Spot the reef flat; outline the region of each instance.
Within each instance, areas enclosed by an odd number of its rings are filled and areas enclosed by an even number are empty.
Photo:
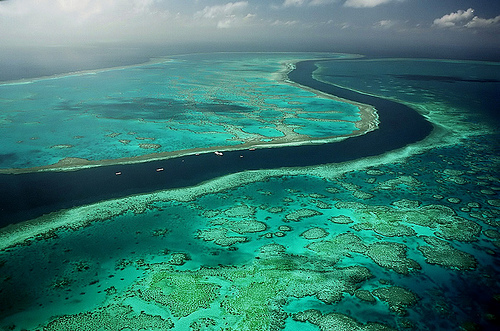
[[[192,186],[116,198],[58,211],[3,229],[1,236],[0,273],[3,278],[0,297],[7,305],[0,307],[0,326],[13,330],[86,330],[91,329],[210,330],[420,330],[495,329],[498,325],[499,290],[498,275],[500,165],[498,132],[485,117],[479,122],[477,109],[458,106],[450,96],[434,96],[433,101],[419,101],[416,96],[398,101],[416,108],[434,124],[434,130],[426,138],[374,155],[357,158],[332,163],[250,170],[229,174]],[[328,81],[326,72],[340,69],[343,60],[321,63],[324,83]],[[458,88],[459,93],[472,103],[473,89]],[[485,64],[486,79],[495,73],[490,64]],[[456,76],[451,64],[446,63],[449,72],[441,76]],[[361,91],[346,79],[341,86]],[[349,60],[351,66],[367,64],[359,60]],[[421,80],[402,80],[414,84],[427,84]],[[395,84],[395,89],[403,95],[402,86]],[[481,84],[464,78],[466,84]],[[353,82],[368,78],[361,74]],[[373,90],[363,90],[368,94],[378,95]],[[427,94],[441,90],[434,86]]]
[[[438,321],[444,330],[465,323],[492,323],[495,314],[488,302],[495,302],[495,261],[498,257],[498,209],[490,192],[495,192],[498,180],[487,165],[479,168],[477,156],[484,153],[481,139],[458,146],[444,147],[391,164],[350,171],[339,169],[336,175],[325,167],[324,177],[316,176],[256,172],[230,176],[197,187],[130,197],[58,212],[38,220],[49,229],[59,226],[46,220],[64,225],[55,230],[30,235],[28,225],[22,230],[29,238],[17,238],[24,244],[2,249],[5,284],[2,294],[9,297],[14,289],[26,289],[5,309],[12,314],[3,321],[32,330],[45,319],[45,330],[69,329],[79,324],[82,329],[111,322],[109,328],[139,326],[158,330],[168,325],[174,329],[193,329],[206,324],[215,328],[250,330],[255,328],[295,330],[305,323],[328,329],[328,325],[362,328],[375,324],[384,329],[428,329]],[[34,309],[41,318],[31,325],[25,314],[33,314]],[[427,163],[445,167],[443,171],[428,171]],[[476,185],[480,185],[484,193],[467,193]],[[480,295],[471,307],[470,292]],[[481,321],[471,317],[474,312],[482,312]],[[428,185],[431,180],[440,184],[439,189]],[[30,282],[31,275],[41,281],[36,285]],[[491,160],[492,155],[484,154],[483,160]],[[36,222],[30,226],[40,229]],[[458,165],[465,170],[455,171]]]
[[[371,106],[346,100],[308,88],[301,88],[287,80],[286,73],[293,68],[293,63],[306,58],[345,58],[349,55],[317,53],[280,53],[263,55],[258,53],[219,53],[215,54],[176,56],[162,62],[158,61],[141,65],[35,79],[25,82],[4,83],[0,85],[2,116],[0,120],[0,131],[3,137],[0,152],[0,173],[23,173],[47,170],[71,170],[87,167],[141,162],[218,151],[252,148],[327,142],[365,133],[375,129],[378,123],[375,111]]]

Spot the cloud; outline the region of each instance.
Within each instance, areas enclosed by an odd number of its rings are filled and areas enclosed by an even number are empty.
[[[136,37],[149,31],[151,35],[156,35],[169,22],[173,23],[176,17],[167,10],[160,8],[160,1],[156,0],[26,0],[22,1],[4,1],[0,6],[0,24],[3,32],[0,38],[0,43],[20,44],[33,42],[43,44],[74,43],[99,40],[104,41]]]
[[[214,19],[223,17],[227,17],[232,15],[236,12],[240,12],[248,6],[248,1],[241,1],[233,3],[231,2],[223,5],[207,6],[202,10],[195,13],[195,17],[201,17],[210,19]]]
[[[400,1],[402,0],[347,0],[344,4],[345,7],[360,8],[371,8],[380,5],[392,2]]]
[[[500,15],[494,18],[490,19],[486,19],[480,18],[476,16],[464,26],[467,28],[485,28],[500,27]]]
[[[301,6],[305,4],[306,2],[306,0],[285,0],[283,4],[283,8],[284,7]]]
[[[310,6],[314,6],[325,5],[335,3],[339,1],[335,0],[311,0],[309,3]]]
[[[292,7],[311,6],[317,6],[326,5],[338,2],[338,0],[285,0],[282,5],[284,7]]]
[[[138,0],[32,0],[13,1],[0,1],[0,47],[9,46],[43,45],[71,45],[105,43],[163,43],[190,40],[199,41],[219,37],[213,33],[214,29],[225,29],[237,26],[255,24],[255,15],[249,12],[249,1],[219,1],[219,5],[213,6],[195,5],[190,1]]]
[[[448,27],[463,26],[469,22],[474,18],[474,11],[471,7],[465,11],[463,10],[459,10],[456,12],[445,15],[438,19],[434,19],[433,25],[439,27]]]
[[[392,20],[382,20],[375,23],[374,26],[379,28],[388,29],[393,27],[398,23]]]
[[[280,20],[276,20],[270,24],[272,25],[270,26],[288,26],[295,25],[299,24],[299,21],[294,20],[284,21]]]
[[[248,1],[240,1],[238,2],[230,2],[226,4],[222,5],[207,6],[202,10],[195,13],[194,16],[196,18],[200,18],[212,20],[217,20],[217,28],[228,28],[233,27],[236,23],[240,23],[243,20],[248,20],[254,17],[255,15],[247,13],[248,14],[243,14],[244,10],[248,7]]]
[[[465,11],[463,10],[459,10],[456,12],[445,15],[433,21],[433,26],[440,28],[460,28],[475,29],[479,29],[500,28],[500,15],[490,19],[484,19],[474,15],[474,9],[470,8]]]

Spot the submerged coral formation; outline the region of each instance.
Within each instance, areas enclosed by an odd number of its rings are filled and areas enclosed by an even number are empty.
[[[473,255],[466,253],[455,248],[448,242],[436,238],[423,236],[423,240],[429,245],[417,247],[422,253],[428,263],[435,264],[450,268],[455,268],[461,270],[466,270],[475,269],[477,262]]]
[[[379,288],[372,291],[373,295],[388,303],[391,310],[395,311],[397,314],[402,315],[406,314],[405,307],[412,306],[419,300],[416,295],[410,291],[404,288],[397,286],[392,286],[390,287]]]
[[[359,322],[353,318],[339,313],[333,313],[323,314],[319,311],[315,310],[305,310],[307,311],[300,312],[293,315],[293,318],[298,321],[311,323],[318,326],[321,331],[335,330],[344,331],[394,331],[395,329],[380,323],[368,323],[365,325]]]
[[[305,231],[300,235],[306,239],[310,239],[310,240],[314,239],[318,239],[326,237],[329,233],[325,230],[322,228],[315,227]]]
[[[315,296],[321,301],[330,305],[340,301],[346,294],[351,295],[365,282],[373,276],[365,267],[354,267],[340,268],[326,267],[316,270],[315,263],[306,258],[287,254],[281,245],[268,245],[261,248],[260,258],[247,267],[237,268],[229,266],[213,268],[201,268],[197,270],[178,271],[164,264],[149,265],[150,272],[147,277],[133,284],[122,296],[114,297],[113,301],[117,303],[86,313],[58,317],[47,325],[46,330],[69,330],[74,327],[79,330],[84,328],[97,329],[96,325],[100,320],[106,330],[114,326],[120,328],[135,328],[169,329],[178,321],[195,313],[210,325],[220,328],[230,327],[235,330],[280,330],[289,316],[283,308],[291,298],[300,298]],[[130,296],[152,304],[163,310],[167,309],[172,317],[167,319],[157,316],[150,316],[142,312],[137,316],[122,301]],[[201,327],[199,319],[191,325]],[[108,318],[107,322],[102,322],[102,318]],[[148,324],[157,320],[157,324]],[[123,318],[125,314],[132,316]],[[109,314],[115,314],[111,319]]]
[[[108,306],[91,311],[74,315],[67,315],[55,318],[44,327],[44,331],[78,331],[97,330],[112,331],[129,329],[134,330],[148,329],[149,330],[170,330],[175,326],[170,319],[164,319],[157,315],[149,315],[143,311],[137,314],[130,307],[117,304],[110,304]]]
[[[429,138],[401,150],[350,162],[307,167],[247,171],[210,180],[193,187],[166,190],[118,198],[55,212],[30,221],[7,227],[0,234],[0,300],[0,328],[8,330],[181,330],[205,331],[268,330],[422,330],[495,329],[498,323],[500,223],[498,166],[500,159],[491,145],[496,135],[472,136],[480,125],[458,119],[457,129],[443,120],[460,111],[446,104],[429,102],[411,104],[439,123]],[[260,89],[253,101],[272,119],[276,108],[286,113],[286,120],[272,127],[242,101],[233,109],[230,90],[206,91],[186,83],[186,78],[179,75],[171,84],[185,84],[177,90],[188,88],[189,102],[179,104],[174,100],[141,100],[141,118],[123,118],[135,113],[138,100],[121,103],[110,97],[108,108],[86,103],[107,121],[159,124],[179,134],[198,132],[204,137],[215,135],[229,144],[241,138],[256,143],[265,137],[279,142],[278,131],[295,138],[312,134],[301,126],[302,121],[331,124],[332,117],[319,122],[319,118],[332,116],[304,110],[310,97],[322,107],[327,100],[304,90],[295,98],[288,98],[289,88],[279,85]],[[158,134],[125,127],[107,128],[97,135],[108,143],[137,152],[140,143],[163,150],[168,145]],[[192,119],[184,126],[168,109],[182,106],[201,113],[194,116],[222,119],[220,127],[207,126],[205,122]],[[92,134],[81,135],[71,132],[72,147],[47,148],[52,153],[71,153]],[[408,96],[405,79],[393,77],[402,84],[391,92],[402,97]],[[245,127],[236,125],[235,117],[247,111],[252,117]],[[262,82],[257,79],[234,87],[243,91],[248,85],[257,90]],[[83,160],[67,158],[60,164],[77,165]],[[261,68],[262,62],[245,63],[245,68]],[[166,123],[161,116],[172,117],[171,123]],[[234,71],[236,75],[248,78],[242,71]],[[36,139],[23,141],[40,142],[43,137]],[[338,81],[350,78],[338,75]],[[115,106],[125,111],[112,111]],[[374,59],[359,65],[378,61]]]
[[[4,112],[0,127],[1,136],[10,138],[2,140],[5,153],[12,153],[15,157],[0,159],[0,172],[29,172],[44,169],[58,169],[65,168],[59,162],[67,158],[80,159],[79,165],[117,164],[186,155],[202,150],[251,148],[257,146],[276,146],[300,144],[315,141],[325,142],[366,133],[377,128],[378,120],[373,107],[363,104],[339,98],[294,84],[286,78],[287,64],[310,58],[345,58],[351,55],[319,53],[276,53],[263,56],[256,53],[234,53],[229,60],[223,53],[215,57],[193,54],[172,56],[170,60],[156,61],[127,68],[96,70],[92,75],[75,73],[46,79],[33,79],[28,87],[23,84],[0,84],[2,95],[13,95],[17,97],[0,99],[0,105]],[[28,121],[37,125],[28,132],[16,128],[26,126],[27,118],[15,116],[19,108],[31,114]],[[57,134],[51,134],[53,121],[60,123],[71,122],[71,125],[59,126]],[[33,139],[33,129],[45,133],[42,139]],[[26,146],[18,153],[19,142]],[[126,134],[136,139],[126,139]],[[31,87],[37,93],[29,93]],[[248,64],[255,69],[248,70]]]

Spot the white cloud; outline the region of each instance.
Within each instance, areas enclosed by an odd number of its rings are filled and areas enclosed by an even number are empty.
[[[347,23],[348,22],[344,22],[339,24],[338,23],[338,27],[342,30],[350,29],[352,27],[351,24]]]
[[[238,2],[230,2],[223,5],[207,6],[202,10],[195,13],[194,16],[196,18],[200,18],[212,20],[218,21],[217,22],[216,26],[223,29],[232,27],[238,24],[253,18],[256,15],[248,13],[244,13],[245,9],[249,6],[247,1],[240,1]]]
[[[285,0],[283,4],[283,7],[300,6],[304,5],[306,2],[306,0]]]
[[[41,45],[61,45],[90,44],[101,42],[127,43],[144,42],[165,43],[170,41],[197,40],[205,40],[207,36],[215,38],[212,28],[226,29],[230,27],[255,24],[255,15],[248,10],[248,1],[225,2],[217,6],[197,7],[197,12],[191,1],[139,0],[31,0],[13,1],[0,1],[0,46]]]
[[[464,26],[467,28],[485,28],[500,27],[500,15],[494,18],[490,19],[486,19],[480,18],[476,16],[469,22]]]
[[[382,20],[375,23],[374,26],[379,28],[388,29],[395,26],[397,23],[395,21],[391,20]]]
[[[380,5],[385,4],[391,2],[400,1],[402,0],[347,0],[344,4],[345,7],[362,8],[371,8]]]
[[[459,10],[456,12],[445,15],[438,19],[434,19],[433,25],[439,27],[448,27],[463,26],[469,22],[474,18],[474,11],[471,7],[465,11]]]
[[[470,8],[465,11],[463,10],[459,10],[456,12],[445,15],[440,18],[434,20],[433,25],[434,27],[443,28],[460,28],[477,29],[500,28],[500,15],[490,19],[484,19],[474,15],[474,9]]]
[[[194,14],[196,17],[200,17],[212,19],[231,16],[236,12],[240,12],[248,6],[248,1],[242,1],[234,3],[230,2],[224,5],[207,6],[202,10]]]
[[[218,21],[217,24],[217,28],[222,29],[224,29],[231,28],[234,24],[235,19],[232,17],[228,17],[230,18],[223,19]]]
[[[335,0],[311,0],[309,3],[310,6],[314,6],[325,5],[335,3],[339,1]]]
[[[284,21],[280,20],[277,20],[271,23],[272,26],[287,26],[296,25],[300,22],[295,20]]]
[[[0,38],[0,43],[22,44],[31,42],[52,44],[57,43],[72,43],[129,39],[148,32],[152,35],[158,34],[170,22],[171,26],[175,21],[175,15],[171,15],[168,11],[159,7],[159,0],[26,0],[22,1],[6,1],[0,3],[0,28],[3,32]]]
[[[291,7],[310,6],[317,6],[326,5],[338,2],[338,0],[285,0],[282,5],[284,7]]]

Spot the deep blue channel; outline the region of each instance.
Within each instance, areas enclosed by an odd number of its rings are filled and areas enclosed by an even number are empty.
[[[378,112],[380,124],[378,129],[361,136],[354,137],[338,142],[315,145],[273,148],[261,148],[254,151],[247,150],[224,152],[224,156],[218,156],[212,153],[181,157],[167,160],[125,165],[106,166],[67,172],[45,172],[11,175],[0,175],[0,227],[37,217],[53,211],[113,198],[165,189],[191,186],[213,178],[246,170],[269,169],[284,167],[299,167],[348,161],[381,154],[417,142],[429,135],[434,126],[413,109],[402,104],[385,99],[363,94],[317,81],[311,76],[316,67],[317,60],[297,62],[296,69],[289,73],[289,79],[299,84],[339,97],[374,106]],[[165,168],[157,173],[156,168]],[[115,175],[119,170],[123,175]]]

